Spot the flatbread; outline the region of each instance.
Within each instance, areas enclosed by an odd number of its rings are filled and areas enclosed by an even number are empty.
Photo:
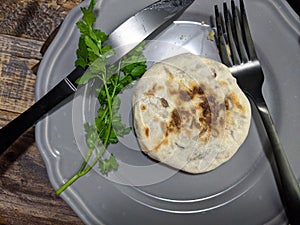
[[[203,173],[214,169],[230,159],[237,151],[247,136],[250,124],[251,112],[249,101],[236,83],[228,68],[222,64],[213,60],[188,53],[184,53],[167,59],[153,65],[138,82],[134,90],[133,99],[134,128],[142,151],[152,158],[175,168],[191,173]]]

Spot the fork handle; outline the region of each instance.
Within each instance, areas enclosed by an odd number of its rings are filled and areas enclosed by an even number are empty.
[[[294,225],[295,224],[299,224],[300,220],[300,188],[297,180],[294,175],[282,146],[278,135],[275,128],[274,124],[267,106],[264,100],[255,103],[262,119],[264,126],[270,141],[278,171],[279,179],[282,188],[280,191],[283,201],[283,203],[287,209],[286,211],[290,224]]]

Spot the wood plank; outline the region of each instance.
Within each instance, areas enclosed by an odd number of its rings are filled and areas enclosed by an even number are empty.
[[[47,38],[52,32],[63,20],[69,11],[74,7],[79,4],[83,0],[67,0],[69,1],[61,0],[24,0],[20,1],[10,0],[1,0],[0,8],[0,12],[6,12],[0,14],[0,33],[4,34],[8,34],[16,36],[29,38],[37,40],[46,40]]]
[[[34,129],[31,128],[15,142],[5,154],[0,157],[0,222],[3,224],[81,224],[81,222],[75,214],[55,193],[49,181],[43,160],[37,150],[34,140]],[[23,152],[25,148],[27,150]]]
[[[30,59],[41,60],[42,57],[40,52],[41,46],[45,43],[42,41],[34,40],[25,38],[12,36],[10,35],[0,34],[0,53],[4,55],[10,55],[16,57]]]
[[[29,107],[34,103],[34,90],[36,77],[31,69],[40,61],[41,57],[39,51],[44,42],[10,36],[4,35],[0,35],[0,97],[0,110],[6,110],[12,112],[16,112],[20,113]]]

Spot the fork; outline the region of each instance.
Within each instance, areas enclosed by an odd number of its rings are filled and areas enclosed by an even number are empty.
[[[266,103],[262,93],[262,87],[264,80],[263,70],[256,53],[250,31],[243,0],[239,1],[240,9],[235,5],[234,0],[231,0],[231,11],[230,13],[225,1],[223,4],[223,17],[219,11],[218,6],[215,4],[216,34],[216,41],[222,63],[229,67],[231,72],[236,79],[239,86],[243,91],[252,101],[255,105],[260,115],[271,145],[278,172],[277,182],[278,186],[280,184],[279,190],[282,201],[285,208],[286,214],[290,224],[300,224],[300,188],[297,180],[290,166],[282,146]]]

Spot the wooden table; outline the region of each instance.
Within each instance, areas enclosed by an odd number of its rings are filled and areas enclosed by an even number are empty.
[[[60,24],[71,9],[83,0],[1,0],[0,5],[0,127],[2,127],[11,120],[17,116],[34,103],[34,89],[36,77],[35,73],[42,56],[41,50],[46,40],[55,30]],[[0,157],[0,224],[83,224],[80,220],[66,203],[56,195],[48,179],[44,163],[36,147],[34,135],[34,128],[31,128],[11,146],[5,154]]]

